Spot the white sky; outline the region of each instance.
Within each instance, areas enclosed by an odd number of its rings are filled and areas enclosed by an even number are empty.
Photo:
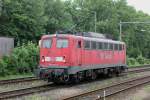
[[[138,10],[142,10],[144,12],[149,14],[150,16],[150,0],[127,0],[128,4],[129,5],[133,6]]]

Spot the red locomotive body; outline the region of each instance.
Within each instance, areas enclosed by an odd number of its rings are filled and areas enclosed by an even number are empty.
[[[40,51],[40,62],[38,72],[38,77],[45,79],[49,81],[58,82],[62,82],[75,81],[77,82],[81,80],[86,78],[95,79],[97,75],[103,73],[103,74],[107,74],[109,75],[115,73],[115,74],[119,74],[124,71],[127,68],[126,63],[126,47],[124,42],[116,41],[109,39],[98,38],[92,37],[79,36],[75,35],[63,34],[56,34],[54,35],[46,35],[42,36],[41,40]]]

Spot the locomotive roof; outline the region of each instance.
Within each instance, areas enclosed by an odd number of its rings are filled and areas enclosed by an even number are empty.
[[[89,37],[80,36],[68,34],[59,34],[55,35],[57,34],[53,34],[51,35],[43,35],[42,38],[57,37],[55,36],[60,37],[67,37],[80,38],[86,40],[93,41],[106,42],[120,44],[126,44],[123,42],[114,40],[105,38],[101,38]]]
[[[111,43],[124,44],[124,42],[112,40],[110,39],[105,38],[107,39],[97,38],[95,38],[83,37],[84,40],[89,40],[102,42],[107,42]]]

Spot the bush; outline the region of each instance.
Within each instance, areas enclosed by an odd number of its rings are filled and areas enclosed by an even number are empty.
[[[143,55],[141,55],[136,58],[136,59],[139,64],[145,64],[145,60],[147,60],[143,57],[141,56]]]
[[[16,70],[20,73],[32,72],[33,70],[38,64],[39,50],[37,45],[32,43],[33,42],[29,42],[26,44],[21,45],[23,46],[18,47],[13,50],[12,57],[15,63],[14,62],[14,67],[16,67]]]
[[[150,64],[150,59],[146,59],[145,62],[145,64]]]
[[[39,60],[38,62],[39,54],[39,49],[37,45],[31,42],[26,43],[28,44],[24,44],[21,46],[19,46],[15,48],[14,49],[11,56],[7,57],[7,56],[2,58],[0,61],[0,75],[11,74],[22,73],[26,73],[33,72],[33,71],[38,65]]]
[[[130,66],[135,66],[139,65],[150,64],[150,59],[147,59],[145,58],[141,55],[136,58],[128,58],[127,56],[127,64]]]
[[[1,76],[5,76],[7,73],[8,75],[7,64],[5,61],[6,60],[0,59],[0,74]]]
[[[130,66],[139,65],[139,64],[136,60],[135,58],[127,58],[127,62],[128,66]]]

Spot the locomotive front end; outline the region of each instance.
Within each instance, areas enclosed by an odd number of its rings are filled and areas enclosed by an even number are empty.
[[[37,74],[40,79],[44,79],[49,81],[58,82],[68,81],[69,77],[68,73],[68,69],[70,65],[69,57],[70,53],[70,46],[69,37],[53,35],[46,35],[41,38],[40,53],[40,58],[39,67],[37,71]]]

